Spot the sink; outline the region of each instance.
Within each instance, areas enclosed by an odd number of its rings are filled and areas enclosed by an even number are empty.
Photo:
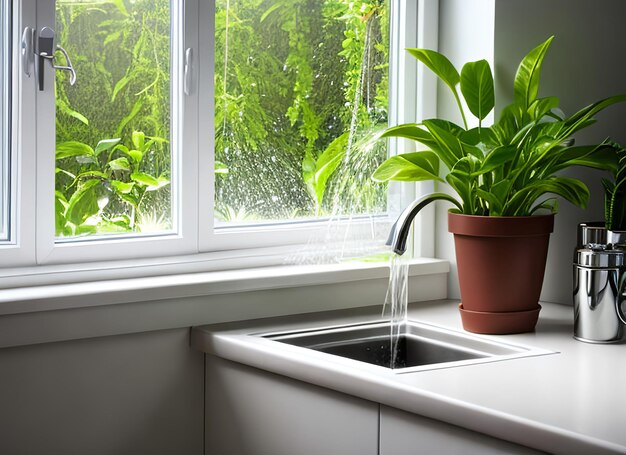
[[[377,322],[336,326],[312,329],[260,334],[263,338],[351,360],[387,368],[399,373],[480,363],[552,353],[551,351],[500,342],[415,321],[408,321],[400,327],[400,333],[395,364],[391,365],[390,321],[377,321]]]

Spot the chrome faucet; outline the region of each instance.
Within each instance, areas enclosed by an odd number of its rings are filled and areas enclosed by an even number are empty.
[[[406,250],[406,246],[411,224],[414,219],[421,210],[429,204],[437,200],[446,200],[453,203],[460,209],[460,203],[453,197],[444,193],[432,193],[417,199],[404,209],[392,227],[386,245],[392,246],[392,251],[399,255],[403,255]]]

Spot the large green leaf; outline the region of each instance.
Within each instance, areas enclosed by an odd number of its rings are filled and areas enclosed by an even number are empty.
[[[133,131],[131,137],[134,148],[142,151],[144,150],[145,140],[145,135],[143,132],[137,131]]]
[[[111,180],[110,183],[115,192],[119,195],[124,194],[130,194],[136,184],[133,182],[126,182],[115,180]]]
[[[566,177],[552,177],[545,179],[531,181],[528,185],[516,192],[506,205],[505,210],[507,216],[526,216],[531,214],[532,207],[539,198],[549,193],[558,195],[575,205],[582,208],[586,208],[589,197],[589,191],[585,184],[577,179]]]
[[[508,104],[501,112],[499,120],[490,128],[496,138],[499,145],[509,145],[518,132],[519,130],[519,126],[518,119],[521,115],[516,105],[514,104]]]
[[[131,169],[130,163],[126,157],[122,157],[117,159],[109,161],[107,164],[112,170],[125,170],[127,171]]]
[[[489,172],[513,160],[518,152],[515,146],[501,146],[496,148],[495,148],[485,157],[479,170],[474,173],[475,176]]]
[[[558,155],[551,164],[551,169],[555,172],[573,166],[581,166],[604,170],[608,170],[616,173],[618,168],[616,146],[610,143],[604,142],[598,145],[580,146],[567,147],[561,150]]]
[[[442,162],[451,170],[459,160],[465,156],[463,146],[459,138],[443,128],[437,123],[430,120],[425,120],[423,123],[428,129],[436,143],[436,147],[431,147],[432,151],[438,154]]]
[[[160,175],[157,179],[157,184],[155,185],[151,185],[146,188],[146,191],[156,191],[168,185],[169,185],[170,181],[165,175]]]
[[[134,182],[143,186],[150,187],[155,187],[159,185],[159,182],[157,178],[153,176],[143,172],[133,172],[130,177]]]
[[[539,88],[540,72],[544,57],[550,44],[555,37],[552,36],[529,52],[523,59],[518,68],[514,81],[514,97],[516,105],[520,107],[525,112],[537,97]]]
[[[102,152],[110,149],[115,146],[119,143],[121,139],[119,138],[115,138],[111,139],[107,139],[99,141],[95,149],[95,154],[98,155]]]
[[[401,181],[420,181],[433,180],[443,182],[445,181],[438,176],[439,170],[439,158],[434,152],[428,151],[422,151],[398,155],[391,157],[384,162],[377,168],[372,177],[375,181],[382,182],[386,182],[390,180]]]
[[[376,137],[376,139],[390,137],[399,137],[416,141],[425,145],[430,148],[436,146],[436,142],[428,131],[418,125],[419,124],[404,124],[392,127],[391,127]]]
[[[481,121],[489,114],[494,107],[495,101],[493,76],[489,64],[486,60],[478,60],[480,61],[466,63],[462,69],[460,77],[460,85],[461,91],[469,108],[473,115]]]
[[[407,49],[409,53],[423,63],[441,79],[450,89],[455,99],[465,126],[467,129],[467,123],[463,109],[456,86],[460,83],[460,76],[457,70],[445,56],[435,51],[424,49]]]
[[[94,150],[88,145],[84,143],[77,141],[66,141],[68,142],[63,142],[56,145],[56,151],[55,155],[57,160],[69,157],[79,157],[81,156],[90,157],[94,158],[95,154]]]
[[[319,206],[321,206],[326,188],[327,181],[335,171],[343,159],[347,151],[349,136],[347,132],[341,135],[331,142],[317,160],[315,164],[315,171],[313,175],[313,184]]]
[[[556,119],[562,120],[552,112],[558,108],[560,102],[559,98],[555,97],[544,97],[546,98],[535,99],[530,105],[527,110],[531,120],[539,120],[543,118],[548,115]]]
[[[596,114],[608,107],[614,104],[626,101],[626,94],[621,94],[615,96],[609,97],[587,106],[565,120],[565,126],[564,135],[568,137],[585,127],[589,125],[588,121]]]
[[[454,92],[456,91],[456,86],[460,81],[460,76],[458,72],[447,57],[435,51],[426,49],[414,49],[407,49],[408,52],[428,67],[432,71]]]
[[[97,200],[96,187],[99,183],[99,180],[93,179],[84,182],[72,195],[68,202],[68,206],[66,212],[66,219],[76,225],[80,225],[89,217],[99,212],[99,208]]]

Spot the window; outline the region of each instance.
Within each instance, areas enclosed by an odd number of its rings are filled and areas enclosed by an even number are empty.
[[[395,196],[402,193],[371,182],[369,175],[390,152],[386,144],[364,145],[363,138],[376,129],[414,116],[413,89],[404,89],[415,84],[414,68],[404,63],[400,49],[414,46],[418,0],[320,0],[218,0],[211,2],[196,0],[22,0],[12,20],[3,1],[2,84],[2,233],[16,232],[10,248],[0,245],[0,266],[70,263],[177,255],[308,242],[315,231],[328,233],[331,219],[343,239],[347,231],[386,234],[391,214],[407,202]],[[49,37],[55,59],[33,53]],[[18,43],[23,51],[18,67],[9,68]],[[10,189],[15,188],[15,205],[8,196]],[[33,36],[32,44],[17,37]]]
[[[10,110],[11,102],[11,66],[10,25],[10,2],[3,2],[0,6],[0,23],[2,26],[0,33],[0,87],[1,91],[0,96],[1,101],[0,116],[0,242],[9,240],[10,189],[10,135],[11,127],[10,120],[11,114]]]
[[[58,0],[56,4],[55,37],[73,58],[73,65],[78,76],[75,84],[70,83],[71,73],[56,70],[55,89],[56,97],[55,230],[57,242],[84,236],[136,235],[173,232],[176,224],[172,216],[171,168],[172,156],[177,157],[176,144],[170,131],[178,127],[179,109],[173,102],[170,72],[171,46],[170,31],[177,32],[171,23],[171,9],[168,0],[147,0],[86,3],[74,0]]]
[[[376,129],[388,125],[389,1],[377,0],[352,2],[337,0],[314,1],[300,0],[239,1],[219,0],[216,7],[215,46],[215,150],[216,168],[215,215],[218,226],[316,217],[386,213],[386,187],[372,183],[369,177],[387,155],[385,143],[368,148],[360,147],[359,139]]]

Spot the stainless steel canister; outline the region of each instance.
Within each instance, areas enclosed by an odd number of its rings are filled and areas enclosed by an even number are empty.
[[[597,244],[591,244],[586,247],[577,249],[574,267],[574,314],[575,318],[574,337],[581,341],[596,343],[612,343],[624,340],[626,331],[626,269],[625,250],[614,249],[610,246]]]

